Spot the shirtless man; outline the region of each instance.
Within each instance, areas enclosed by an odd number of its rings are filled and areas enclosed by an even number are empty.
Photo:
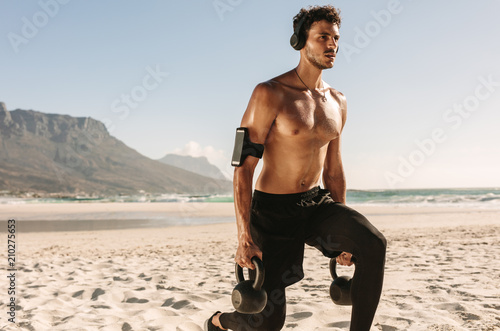
[[[345,96],[322,81],[322,70],[333,67],[338,48],[340,17],[337,10],[331,6],[315,7],[301,10],[294,20],[294,31],[305,44],[300,50],[300,62],[296,68],[255,87],[240,126],[248,128],[250,142],[264,144],[263,167],[252,195],[253,174],[259,158],[248,156],[241,166],[234,169],[234,195],[238,234],[238,245],[235,260],[240,266],[255,269],[250,259],[256,255],[263,261],[265,270],[264,288],[268,295],[267,305],[260,314],[224,313],[217,312],[206,323],[205,330],[281,330],[284,324],[286,312],[285,288],[303,278],[302,263],[305,243],[317,248],[328,258],[336,257],[338,263],[344,265],[356,264],[351,288],[352,308],[350,331],[369,331],[380,297],[383,279],[386,243],[384,236],[359,213],[345,205],[346,193],[346,183],[341,158],[341,133],[346,120],[346,101]],[[318,188],[322,177],[324,189]]]

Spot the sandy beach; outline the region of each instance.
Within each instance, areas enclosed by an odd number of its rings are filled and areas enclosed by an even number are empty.
[[[2,259],[0,279],[0,330],[201,330],[205,320],[216,310],[232,311],[230,295],[235,284],[233,259],[236,246],[236,228],[234,222],[227,222],[234,216],[233,205],[225,203],[81,203],[77,204],[53,204],[0,205]],[[388,250],[383,294],[372,329],[385,331],[406,330],[500,330],[500,209],[388,207],[357,206],[388,239]],[[349,330],[350,307],[334,305],[329,297],[330,278],[327,259],[313,248],[306,247],[304,265],[305,279],[287,289],[287,318],[284,330]],[[227,223],[160,227],[159,223],[133,228],[72,231],[79,220],[97,222],[109,220],[136,222],[147,219],[187,219],[222,220]],[[9,308],[7,252],[7,221],[10,217],[16,219],[15,297],[17,306],[15,324],[7,321]],[[44,232],[28,225],[59,221],[65,227],[49,228]],[[339,274],[352,275],[353,268],[341,267]]]

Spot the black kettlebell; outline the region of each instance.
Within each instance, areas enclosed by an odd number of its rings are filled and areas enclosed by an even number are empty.
[[[255,280],[244,280],[243,268],[236,263],[235,271],[236,277],[238,283],[232,293],[232,303],[234,307],[239,313],[252,314],[260,313],[266,305],[267,301],[267,293],[262,287],[264,280],[265,273],[263,263],[259,258],[253,257],[251,260],[256,268],[256,275]]]
[[[351,296],[351,292],[350,294],[352,280],[350,277],[344,276],[338,276],[336,272],[336,258],[332,258],[329,265],[330,267],[330,272],[333,279],[330,288],[330,295],[333,302],[338,305],[352,305]]]

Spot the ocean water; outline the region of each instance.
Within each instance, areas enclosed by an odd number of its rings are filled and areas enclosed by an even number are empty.
[[[80,214],[59,216],[53,219],[42,219],[38,218],[19,220],[19,231],[26,232],[103,230],[112,229],[143,228],[156,228],[234,222],[234,217],[191,217],[187,215],[172,215],[163,213],[145,212],[137,213],[123,212],[110,215],[96,215]],[[351,206],[375,206],[444,207],[491,209],[500,209],[500,188],[466,188],[462,189],[417,189],[395,190],[347,190],[347,204]],[[199,195],[145,194],[125,196],[89,197],[55,198],[42,198],[34,196],[22,197],[10,196],[4,192],[0,192],[0,212],[3,205],[18,205],[40,203],[47,204],[104,203],[119,203],[123,202],[136,203],[167,203],[180,202],[184,208],[200,208],[199,202],[216,203],[233,202],[233,197],[229,195]],[[0,232],[7,228],[7,220],[0,220]]]
[[[413,206],[417,207],[422,206],[445,206],[464,207],[487,208],[500,208],[500,188],[451,188],[446,189],[412,189],[390,190],[347,190],[347,204],[382,206],[392,205]],[[173,202],[194,203],[201,202],[214,203],[233,202],[233,195],[189,195],[167,194],[144,194],[125,196],[85,197],[60,198],[20,197],[9,196],[6,192],[0,196],[0,204],[62,203],[93,203],[114,202],[118,203],[123,202],[147,202],[151,203],[166,202]]]
[[[500,208],[500,188],[451,188],[446,189],[416,189],[394,190],[352,190],[347,192],[347,200],[348,204],[378,205],[387,205],[420,206],[443,206],[489,208]]]

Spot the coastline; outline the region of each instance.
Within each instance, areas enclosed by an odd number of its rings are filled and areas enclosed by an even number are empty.
[[[29,221],[48,222],[107,221],[127,221],[133,229],[134,221],[138,223],[137,228],[143,227],[139,222],[154,221],[150,227],[166,227],[178,225],[195,225],[197,219],[202,219],[205,224],[227,223],[235,220],[234,203],[216,203],[198,202],[182,203],[176,202],[154,203],[109,203],[61,203],[57,204],[45,203],[21,204],[8,204],[0,205],[0,222],[15,219],[20,223]],[[387,227],[396,228],[456,226],[474,225],[480,219],[480,223],[486,225],[498,225],[500,208],[485,208],[461,206],[454,207],[446,206],[409,206],[393,204],[375,206],[363,204],[348,205],[364,215],[375,224],[382,228]],[[5,231],[2,227],[0,232]],[[403,221],[398,221],[399,217]]]

